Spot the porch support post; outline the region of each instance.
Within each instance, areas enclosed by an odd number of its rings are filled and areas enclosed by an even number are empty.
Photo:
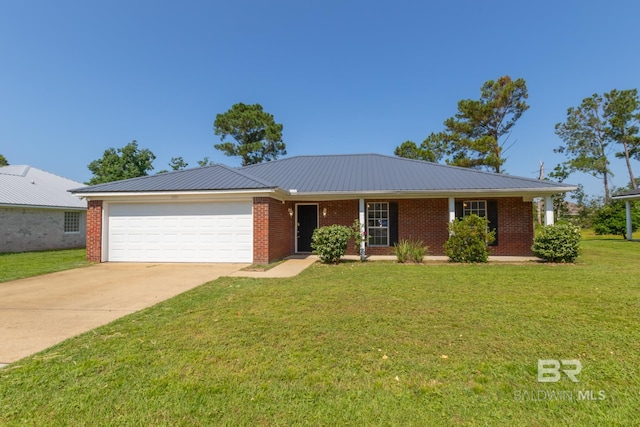
[[[455,219],[455,199],[454,197],[450,197],[448,198],[449,218],[449,222],[453,222]]]
[[[631,203],[630,199],[625,201],[626,215],[626,237],[628,241],[632,241],[632,235],[633,229],[632,225],[631,208]]]
[[[545,196],[545,212],[544,221],[545,225],[553,225],[554,223],[554,219],[553,200],[552,196]]]
[[[364,198],[359,198],[359,215],[358,219],[360,224],[360,231],[362,235],[365,231],[365,202]],[[360,244],[360,260],[365,262],[365,241],[363,240]]]

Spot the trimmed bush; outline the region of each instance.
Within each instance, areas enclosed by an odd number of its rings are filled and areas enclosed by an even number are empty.
[[[313,233],[311,246],[314,254],[317,254],[323,263],[339,263],[341,257],[345,254],[348,243],[353,234],[352,228],[346,226],[334,225],[317,228]]]
[[[495,240],[495,231],[489,231],[489,223],[486,218],[471,214],[461,219],[457,219],[449,224],[449,230],[450,236],[443,246],[445,254],[449,257],[449,262],[463,262],[468,263],[487,262],[489,254],[487,246]]]
[[[399,262],[402,263],[408,262],[419,263],[423,263],[423,258],[428,252],[428,248],[421,240],[413,240],[401,239],[398,243],[394,244],[394,252]]]
[[[574,262],[580,253],[580,244],[581,235],[579,227],[566,223],[561,224],[549,225],[544,227],[539,230],[534,240],[532,248],[534,255],[548,262]]]

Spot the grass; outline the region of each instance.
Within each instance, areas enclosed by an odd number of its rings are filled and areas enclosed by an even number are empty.
[[[257,271],[262,272],[270,270],[275,267],[283,263],[286,260],[280,260],[267,264],[253,264],[249,266],[242,269],[244,271]]]
[[[34,252],[12,253],[0,253],[0,282],[2,282],[49,273],[71,269],[89,265],[86,259],[86,249],[72,249],[70,250],[63,250]]]
[[[640,244],[588,237],[583,243],[584,253],[576,265],[530,263],[523,265],[402,265],[390,262],[344,263],[337,266],[315,265],[292,279],[223,278],[65,342],[0,370],[0,424],[13,425],[394,425],[533,425],[629,425],[637,423],[640,400],[640,266]],[[583,367],[577,384],[564,377],[557,383],[537,382],[537,359],[579,359]]]

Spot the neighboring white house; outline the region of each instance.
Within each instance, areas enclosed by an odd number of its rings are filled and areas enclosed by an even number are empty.
[[[86,217],[87,203],[70,194],[67,190],[77,188],[83,184],[25,165],[0,166],[0,252],[17,252],[86,247]]]

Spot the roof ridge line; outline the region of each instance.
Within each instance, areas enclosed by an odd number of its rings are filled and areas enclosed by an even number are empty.
[[[243,168],[235,168],[222,164],[218,164],[214,166],[220,166],[234,173],[236,173],[246,178],[256,182],[262,185],[268,186],[276,188],[279,187],[275,184],[264,180],[241,170]]]

